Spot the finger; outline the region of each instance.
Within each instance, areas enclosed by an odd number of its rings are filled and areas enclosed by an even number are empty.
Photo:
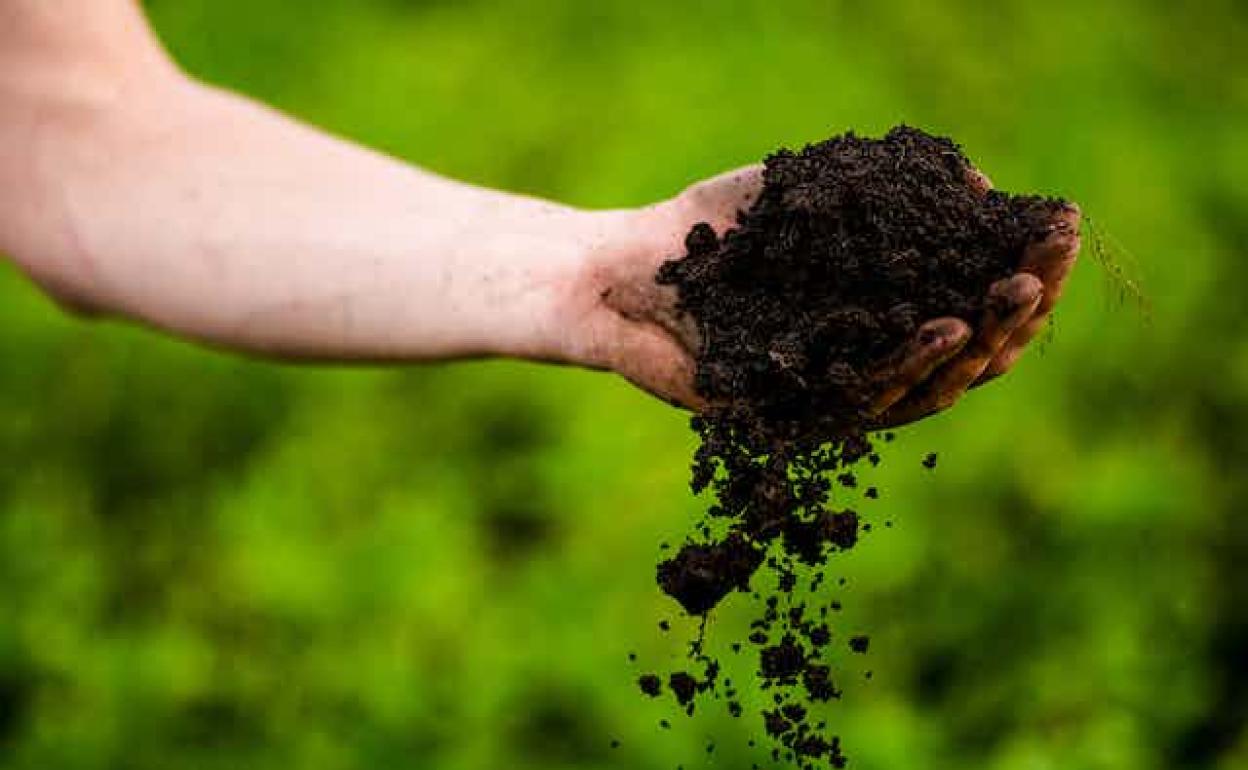
[[[872,417],[881,414],[890,408],[914,388],[929,377],[937,368],[957,355],[971,337],[971,330],[965,322],[955,318],[944,318],[925,323],[905,349],[903,356],[898,364],[889,366],[880,378],[881,390],[869,410]]]
[[[937,401],[948,401],[950,405],[979,376],[1016,330],[1030,318],[1042,300],[1043,286],[1036,277],[1024,272],[995,283],[990,289],[980,330],[962,354],[938,373],[931,382]]]
[[[884,426],[897,425],[916,420],[951,407],[980,376],[1017,329],[1030,318],[1041,300],[1043,286],[1034,275],[1021,273],[995,283],[990,290],[981,328],[960,355],[929,378],[920,393],[902,401],[882,416],[881,421]]]
[[[1063,294],[1066,282],[1077,260],[1080,247],[1079,229],[1080,212],[1076,204],[1070,204],[1054,224],[1054,228],[1044,240],[1034,243],[1027,248],[1020,269],[1039,278],[1045,286],[1043,296],[1033,316],[1016,331],[982,376],[981,381],[985,382],[1007,372],[1021,356],[1023,348],[1044,328],[1057,302]]]
[[[1016,345],[1013,339],[1002,349],[971,387],[976,388],[986,384],[1005,374],[1013,368],[1026,350],[1026,342]],[[1021,333],[1021,328],[1016,334]]]
[[[1043,282],[1045,295],[1036,314],[1044,314],[1050,311],[1060,296],[1067,278],[1077,258],[1080,246],[1079,230],[1081,215],[1078,205],[1071,204],[1055,218],[1047,237],[1028,246],[1019,270],[1034,275]]]

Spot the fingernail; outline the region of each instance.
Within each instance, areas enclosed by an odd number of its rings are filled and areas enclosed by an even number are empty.
[[[1046,228],[1047,235],[1045,240],[1050,240],[1073,231],[1072,224],[1068,221],[1063,219],[1059,219],[1048,224]]]
[[[1071,250],[1078,236],[1076,231],[1067,222],[1059,226],[1054,226],[1045,237],[1041,244],[1047,251],[1059,253]]]

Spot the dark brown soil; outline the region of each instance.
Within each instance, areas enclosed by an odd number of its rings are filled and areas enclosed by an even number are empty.
[[[642,692],[648,696],[652,697],[656,697],[660,695],[662,691],[662,685],[660,677],[654,674],[646,674],[639,677],[638,684]]]
[[[721,240],[707,224],[695,225],[686,238],[686,254],[663,265],[656,281],[677,288],[680,311],[693,318],[701,336],[695,385],[711,405],[691,421],[702,442],[695,455],[691,485],[695,492],[712,489],[715,499],[696,535],[657,569],[658,585],[690,614],[704,617],[732,591],[750,591],[752,577],[765,563],[776,576],[775,588],[747,641],[759,647],[758,687],[774,691],[775,709],[761,713],[763,729],[779,744],[773,754],[805,767],[845,765],[838,739],[812,720],[805,706],[841,698],[830,666],[820,658],[833,636],[823,618],[840,604],[822,606],[816,620],[793,597],[799,570],[815,572],[808,587],[818,590],[829,554],[852,548],[870,527],[855,508],[880,494],[874,486],[860,491],[852,467],[864,459],[878,465],[867,407],[878,390],[877,377],[928,320],[953,316],[978,329],[985,314],[1004,310],[986,306],[990,284],[1017,271],[1026,245],[1047,235],[1064,201],[981,190],[974,182],[969,162],[954,142],[902,126],[876,141],[847,134],[795,151],[782,150],[766,159],[762,194]],[[711,674],[699,682],[685,673],[668,681],[680,705],[691,714],[699,694],[714,689],[718,663],[704,655],[700,638],[692,654]],[[852,636],[845,642],[855,653],[867,653],[868,637]],[[922,464],[935,467],[935,453]]]
[[[732,534],[723,541],[702,545],[690,544],[683,548],[677,557],[660,565],[658,579],[665,593],[677,599],[688,614],[701,615],[713,608],[732,590],[748,590],[750,578],[762,564],[764,557],[763,549],[747,540],[739,534]]]

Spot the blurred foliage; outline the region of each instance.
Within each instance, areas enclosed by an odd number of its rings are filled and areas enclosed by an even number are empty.
[[[901,120],[957,137],[1002,188],[1069,195],[1138,258],[1155,307],[1151,324],[1118,302],[1091,259],[1078,268],[1051,339],[1009,376],[945,415],[902,433],[876,475],[885,495],[867,514],[892,521],[836,566],[849,580],[840,630],[872,633],[872,655],[843,663],[848,697],[828,710],[859,769],[1093,770],[1248,767],[1248,321],[1239,293],[1248,236],[1248,12],[1242,2],[951,2],[467,0],[153,0],[147,4],[164,41],[191,72],[375,147],[454,176],[594,207],[651,202],[698,178],[849,127],[875,134]],[[669,709],[637,695],[627,652],[652,665],[674,661],[688,627],[664,637],[654,625],[673,611],[651,582],[659,541],[679,538],[702,503],[688,495],[686,417],[603,375],[506,363],[356,371],[269,366],[191,348],[138,329],[68,320],[7,266],[0,281],[0,766],[7,768],[419,768],[423,770],[749,767],[754,726],[708,712],[665,733],[654,725]],[[741,626],[740,611],[717,620],[720,644]],[[942,457],[934,475],[918,467],[929,449]]]

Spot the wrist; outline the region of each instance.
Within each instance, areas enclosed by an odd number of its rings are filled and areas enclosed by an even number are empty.
[[[575,228],[575,259],[563,266],[548,296],[549,321],[540,333],[546,360],[597,369],[619,371],[631,363],[627,359],[638,328],[661,325],[662,319],[670,315],[671,296],[654,280],[661,263],[680,254],[683,248],[682,205],[680,198],[654,205],[635,209],[583,212]]]
[[[522,267],[516,268],[514,262],[503,268],[511,297],[509,312],[494,315],[500,325],[494,337],[500,344],[491,352],[502,356],[600,369],[608,367],[611,340],[604,335],[602,327],[603,291],[610,285],[605,271],[611,260],[609,255],[618,252],[629,239],[632,211],[591,211],[566,209],[559,212],[540,236],[528,243],[532,236],[506,235],[513,247],[518,243],[533,258],[521,261]]]
[[[614,238],[614,218],[610,215],[521,199],[503,221],[481,222],[479,215],[476,223],[460,237],[477,239],[470,253],[463,253],[463,259],[455,259],[443,286],[448,303],[461,318],[458,351],[459,356],[489,356],[589,366],[581,340],[587,315],[593,306],[589,274],[604,243]]]

